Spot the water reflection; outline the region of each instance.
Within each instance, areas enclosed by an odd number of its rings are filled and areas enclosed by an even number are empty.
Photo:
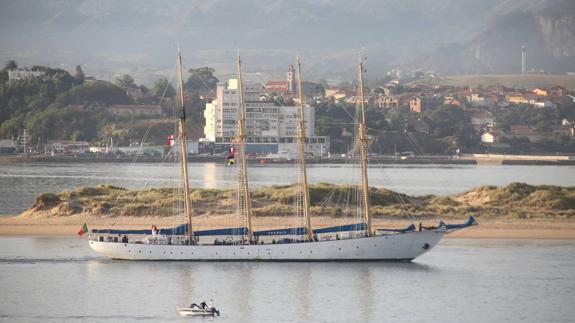
[[[303,321],[309,320],[310,310],[310,293],[311,295],[310,286],[310,282],[311,271],[310,266],[305,265],[298,271],[296,271],[296,277],[295,275],[296,282],[295,286],[297,291],[299,291],[299,295],[296,298],[298,302]]]
[[[234,305],[233,307],[239,311],[238,322],[252,322],[252,314],[254,310],[259,310],[254,305],[252,301],[252,290],[257,288],[254,285],[252,270],[252,264],[248,263],[232,263],[228,266],[223,266],[224,270],[231,274],[232,282],[228,283],[230,291],[232,297],[231,301]]]
[[[203,164],[202,175],[203,173],[203,182],[205,187],[208,188],[217,188],[216,167],[217,166],[213,163],[205,163],[207,164]]]
[[[198,302],[191,297],[194,295],[194,280],[193,271],[191,267],[187,266],[180,266],[179,270],[180,284],[181,288],[180,293],[180,298],[179,303],[183,306],[190,305],[192,301],[197,303]]]
[[[362,322],[370,322],[373,315],[374,305],[373,284],[371,275],[371,271],[369,266],[365,266],[360,269],[358,274],[359,282],[358,281],[359,296],[358,298],[359,302],[358,306],[361,310],[360,313]]]

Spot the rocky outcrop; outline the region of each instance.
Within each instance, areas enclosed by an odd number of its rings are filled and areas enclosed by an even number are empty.
[[[562,2],[552,2],[545,9],[535,12],[513,12],[499,18],[481,33],[469,41],[457,45],[453,44],[440,48],[431,55],[423,58],[421,65],[448,74],[517,74],[521,72],[521,47],[526,46],[526,71],[559,73],[575,71],[575,7],[574,2],[566,0]]]

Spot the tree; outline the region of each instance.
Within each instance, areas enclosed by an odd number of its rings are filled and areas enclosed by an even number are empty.
[[[157,98],[168,97],[173,97],[176,93],[175,89],[174,88],[170,82],[165,78],[161,78],[155,82],[151,90],[151,95]]]
[[[75,70],[76,70],[75,78],[79,84],[83,84],[85,79],[85,76],[82,69],[80,65],[78,65]]]
[[[11,60],[5,65],[5,70],[13,70],[18,68],[18,66],[16,62],[17,61]]]
[[[475,145],[479,140],[479,139],[471,125],[469,116],[461,109],[459,107],[451,105],[441,105],[430,112],[426,113],[424,117],[431,126],[433,138],[443,138],[450,137],[457,146],[468,147]]]
[[[496,111],[496,124],[499,129],[508,130],[511,125],[522,124],[530,125],[536,127],[538,131],[548,131],[552,125],[559,124],[561,119],[560,116],[561,113],[568,113],[568,110],[563,109],[561,110],[552,107],[538,108],[525,104],[512,106]]]
[[[61,94],[57,97],[56,101],[62,105],[75,104],[86,104],[91,103],[112,105],[110,104],[129,104],[133,103],[130,97],[127,96],[126,92],[119,87],[109,82],[103,81],[95,81],[80,85],[75,86],[68,91]]]
[[[74,141],[80,141],[85,139],[85,136],[83,131],[79,130],[74,130],[71,136],[71,140]]]
[[[403,132],[407,131],[407,121],[409,116],[409,112],[405,109],[393,109],[390,115],[390,118],[389,127],[391,131]]]
[[[194,91],[215,91],[218,81],[218,80],[214,75],[215,69],[208,67],[201,67],[196,69],[190,69],[189,71],[190,75],[185,85],[186,89]]]
[[[127,74],[124,74],[117,78],[116,79],[115,84],[122,88],[127,88],[133,85],[134,85],[134,78]]]

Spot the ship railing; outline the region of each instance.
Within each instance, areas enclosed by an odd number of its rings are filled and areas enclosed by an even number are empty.
[[[367,235],[362,231],[340,231],[336,232],[315,234],[313,241],[291,235],[275,235],[259,236],[250,243],[243,235],[221,236],[212,236],[208,235],[195,238],[192,244],[203,245],[238,245],[261,244],[281,244],[302,243],[318,241],[340,240],[344,240],[364,237]],[[90,233],[89,240],[103,242],[140,244],[159,245],[190,245],[190,239],[188,235],[134,234],[100,233]]]
[[[186,235],[157,235],[135,234],[124,235],[118,234],[96,233],[98,234],[90,234],[89,239],[91,241],[122,243],[148,244],[159,245],[186,245],[190,244],[190,238]]]

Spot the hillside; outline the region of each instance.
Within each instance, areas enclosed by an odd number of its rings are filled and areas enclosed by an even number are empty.
[[[571,91],[575,91],[575,75],[558,75],[536,74],[527,74],[523,75],[517,74],[487,74],[483,75],[459,75],[443,76],[425,80],[423,82],[430,82],[436,84],[458,86],[466,86],[475,87],[480,86],[501,85],[512,88],[522,88],[529,89],[539,87],[546,87],[561,86]]]
[[[384,189],[370,188],[371,211],[375,218],[406,219],[413,216],[424,218],[465,218],[471,214],[479,219],[575,219],[575,187],[535,186],[519,183],[514,183],[504,187],[484,186],[462,193],[446,197],[434,196],[409,196]],[[110,186],[99,186],[91,188],[82,188],[57,194],[45,193],[38,197],[34,205],[19,217],[26,218],[42,218],[65,217],[76,215],[91,215],[103,218],[120,218],[124,216],[147,217],[172,217],[181,207],[176,190],[168,188],[157,188],[141,190],[131,190]],[[355,216],[355,195],[352,187],[327,184],[311,185],[310,194],[313,215],[334,217]],[[290,216],[295,213],[296,207],[294,202],[298,195],[297,187],[288,185],[261,188],[253,191],[253,210],[256,217]],[[229,216],[235,212],[235,193],[231,190],[195,189],[191,195],[193,202],[195,216]]]
[[[485,26],[484,30],[479,34],[463,42],[452,42],[438,49],[434,53],[421,56],[417,62],[424,68],[435,70],[447,74],[517,74],[521,72],[521,47],[526,46],[526,71],[542,71],[558,73],[574,71],[575,61],[575,2],[567,0],[557,2],[551,2],[539,10],[518,10],[499,17]]]
[[[179,43],[183,49],[185,63],[193,66],[209,65],[217,69],[221,80],[233,72],[235,47],[241,47],[244,52],[246,73],[268,73],[275,77],[283,76],[287,64],[293,64],[295,51],[302,52],[308,77],[327,78],[339,77],[352,78],[356,76],[354,64],[359,49],[364,48],[369,58],[370,75],[376,75],[391,66],[405,64],[406,68],[427,65],[419,55],[429,53],[440,47],[455,43],[473,47],[470,43],[497,44],[485,39],[484,32],[491,28],[496,34],[508,28],[511,36],[522,27],[515,21],[509,21],[507,26],[499,27],[498,22],[517,12],[534,12],[557,5],[561,0],[419,0],[415,1],[375,0],[347,1],[342,0],[322,1],[304,0],[284,1],[247,0],[193,1],[179,0],[167,2],[126,0],[80,1],[49,0],[45,1],[5,1],[0,12],[2,48],[0,52],[0,60],[16,59],[23,64],[63,65],[67,66],[84,65],[87,72],[99,78],[110,80],[119,74],[132,74],[138,82],[150,82],[160,74],[169,72],[175,57],[175,45]],[[456,60],[446,60],[455,66]],[[552,30],[549,35],[559,35]],[[456,61],[464,65],[466,61]]]

